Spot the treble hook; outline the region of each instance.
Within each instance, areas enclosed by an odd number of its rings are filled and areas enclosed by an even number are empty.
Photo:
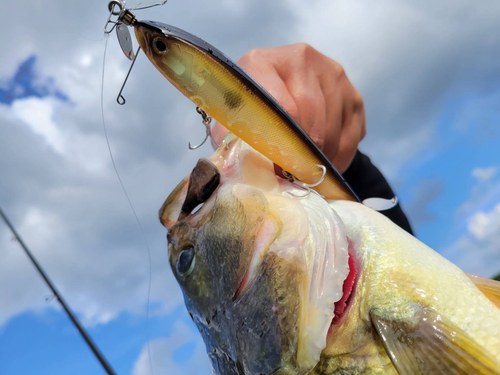
[[[286,192],[293,197],[302,198],[306,198],[311,192],[315,193],[324,198],[323,196],[316,191],[311,188],[317,186],[323,182],[326,176],[327,170],[325,166],[321,165],[317,165],[317,167],[321,168],[323,172],[321,177],[316,183],[310,184],[305,183],[299,180],[294,176],[288,172],[282,169],[283,176],[292,184],[305,190],[307,192],[303,195],[294,194],[291,190]],[[397,206],[399,202],[398,203],[398,199],[395,195],[393,198],[389,199],[375,197],[364,199],[361,203],[370,208],[374,210],[379,212],[389,210]]]
[[[192,147],[191,142],[188,142],[188,145],[190,150],[194,150],[200,148],[206,141],[211,135],[211,133],[210,124],[206,125],[207,124],[204,124],[206,128],[206,135],[204,139],[199,145],[193,146]]]
[[[200,144],[196,146],[192,146],[190,141],[188,144],[190,150],[194,150],[197,149],[203,145],[207,140],[210,137],[212,145],[214,148],[218,148],[219,146],[213,139],[211,135],[211,124],[212,118],[204,111],[199,107],[197,107],[196,110],[201,116],[202,118],[202,122],[205,127],[206,133],[206,135],[204,139]]]
[[[318,167],[321,169],[322,169],[322,175],[319,180],[315,183],[311,184],[307,184],[305,183],[303,184],[311,188],[320,185],[324,180],[326,176],[327,170],[325,166],[321,165],[315,165]]]
[[[317,186],[323,182],[326,176],[327,170],[325,166],[321,165],[315,165],[322,169],[322,175],[318,181],[312,184],[308,184],[301,181],[287,171],[283,170],[282,173],[288,181],[297,186],[301,188],[306,190],[306,195],[298,195],[289,191],[287,193],[295,197],[304,198],[308,196],[312,192],[313,192],[321,196],[322,195],[311,188]]]

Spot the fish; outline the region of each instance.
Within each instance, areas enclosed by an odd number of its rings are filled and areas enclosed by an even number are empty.
[[[276,164],[295,178],[311,186],[326,198],[359,201],[359,199],[340,174],[313,141],[275,99],[234,62],[216,48],[199,38],[179,28],[154,21],[138,21],[134,19],[127,23],[133,26],[139,45],[156,69],[175,87],[202,110]]]
[[[160,221],[167,229],[168,254],[170,266],[182,290],[187,310],[202,336],[215,374],[224,375],[437,374],[500,374],[500,282],[469,275],[379,213],[357,202],[341,200],[326,200],[319,195],[276,175],[272,161],[230,133],[212,156],[200,159],[190,174],[177,185],[159,210]]]

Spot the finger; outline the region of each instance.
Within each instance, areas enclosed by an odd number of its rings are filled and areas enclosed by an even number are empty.
[[[363,98],[362,97],[360,93],[356,90],[355,91],[355,95],[354,102],[355,104],[354,109],[354,113],[359,113],[361,119],[360,134],[360,142],[366,135],[367,131],[366,120],[366,116]]]
[[[323,55],[323,59],[321,59],[320,64],[317,69],[318,73],[318,78],[322,92],[322,94],[325,99],[325,127],[324,153],[331,162],[339,152],[339,145],[342,127],[346,114],[346,87],[345,80],[347,82],[343,68],[336,62]]]
[[[302,71],[298,74],[294,74],[288,77],[285,82],[287,89],[294,101],[297,107],[297,115],[295,118],[298,123],[317,145],[321,149],[325,147],[326,123],[326,104],[320,83],[314,73],[309,71]]]
[[[339,87],[338,82],[335,76],[331,74],[320,78],[320,84],[325,101],[325,127],[324,153],[331,162],[338,152],[344,108],[343,101],[343,92]]]
[[[290,57],[287,59],[273,62],[276,70],[285,83],[289,92],[296,104],[298,112],[295,118],[298,123],[317,145],[323,150],[328,137],[326,114],[326,104],[322,89],[322,82],[317,73],[329,68],[326,65],[329,59],[307,44],[303,43],[296,44],[279,48],[281,54]]]
[[[338,152],[332,161],[340,173],[344,173],[347,169],[352,161],[355,155],[359,141],[359,132],[354,131],[356,126],[350,126],[347,131],[343,131],[340,138]],[[353,122],[359,123],[361,120],[359,115],[355,115],[353,118]]]
[[[330,75],[325,80],[327,83],[325,93],[325,97],[332,97],[332,102],[340,104],[341,108],[340,112],[336,111],[328,114],[328,121],[335,123],[337,128],[336,139],[329,138],[330,142],[336,142],[335,153],[329,152],[327,156],[341,173],[345,171],[351,162],[357,149],[357,145],[366,133],[366,124],[362,97],[349,80],[342,67],[337,63],[330,59],[331,63]],[[333,87],[333,93],[327,92],[327,90],[332,90]]]
[[[291,117],[297,120],[298,116],[298,109],[293,97],[290,94],[279,72],[276,68],[281,65],[273,60],[274,56],[267,56],[267,50],[263,50],[255,50],[251,51],[238,60],[238,64],[255,80],[289,113]]]
[[[349,109],[346,117],[346,121],[342,126],[339,143],[338,152],[332,161],[337,168],[342,174],[346,170],[352,161],[357,150],[357,146],[366,133],[366,120],[364,108],[361,100],[361,105],[359,99],[354,100],[350,100]]]

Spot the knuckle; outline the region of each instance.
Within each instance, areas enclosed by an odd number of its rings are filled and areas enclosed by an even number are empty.
[[[303,49],[307,48],[308,44],[304,42],[299,42],[291,44],[287,47],[293,49],[297,51],[303,50]]]
[[[314,128],[313,125],[321,116],[326,110],[322,101],[321,98],[322,93],[319,91],[304,87],[300,92],[295,95],[294,100],[297,106],[301,122],[303,123],[302,125],[306,127],[306,131],[310,128]]]
[[[306,59],[309,58],[317,53],[317,51],[309,44],[304,42],[300,42],[293,45],[292,45],[296,53],[297,54],[302,57]]]
[[[295,44],[298,50],[299,50],[304,53],[312,49],[312,48],[308,43],[302,42],[300,42]]]
[[[347,78],[346,73],[343,67],[339,63],[335,62],[334,63],[334,71],[336,76],[338,80]]]
[[[362,127],[360,136],[360,140],[364,139],[366,137],[367,131],[366,123],[364,122]]]
[[[299,120],[299,112],[298,105],[292,100],[280,104],[285,108],[285,110],[294,120],[298,122]]]
[[[360,91],[355,90],[354,98],[353,100],[354,110],[356,111],[360,111],[364,110],[364,101],[362,95],[358,92]]]
[[[325,140],[324,137],[316,136],[318,135],[311,135],[311,138],[313,141],[317,146],[320,150],[323,150],[325,144]]]
[[[313,90],[307,90],[307,88],[303,88],[305,89],[300,93],[301,94],[296,96],[296,101],[298,101],[299,105],[305,109],[314,109],[318,100],[318,96],[322,93],[318,93],[311,91]]]
[[[257,61],[261,59],[263,55],[263,49],[255,48],[247,52],[240,58],[238,62],[241,63],[249,63]]]
[[[365,137],[367,133],[366,119],[364,115],[364,113],[361,118],[361,126],[360,137],[360,141],[365,138]]]
[[[308,123],[309,127],[304,129],[307,134],[312,141],[317,145],[319,149],[323,150],[324,147],[327,142],[326,143],[325,134],[326,136],[325,131],[321,128],[317,126],[314,126],[318,124],[309,124]]]

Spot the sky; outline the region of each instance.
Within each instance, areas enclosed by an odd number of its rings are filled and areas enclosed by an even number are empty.
[[[165,232],[157,219],[157,212],[167,195],[201,158],[211,153],[210,145],[189,152],[187,142],[199,143],[205,131],[193,104],[171,87],[143,56],[139,56],[124,92],[126,106],[118,106],[116,97],[130,64],[121,52],[114,34],[109,37],[104,79],[103,107],[111,148],[122,179],[142,225],[143,233],[136,221],[113,170],[104,135],[100,109],[101,85],[105,39],[102,30],[108,14],[106,1],[64,2],[60,0],[31,2],[0,2],[5,32],[0,33],[2,52],[0,73],[0,205],[90,333],[118,374],[143,375],[185,374],[202,375],[211,373],[202,342],[183,305],[182,295],[168,265]],[[171,0],[164,6],[136,12],[137,17],[173,24],[209,41],[235,60],[251,49],[306,42],[340,63],[366,103],[368,135],[359,146],[383,172],[394,187],[419,239],[466,271],[488,277],[500,272],[500,2],[493,0],[455,0],[408,2],[393,0],[310,1],[216,0],[201,3],[193,0]],[[5,226],[0,226],[0,374],[105,374]]]

